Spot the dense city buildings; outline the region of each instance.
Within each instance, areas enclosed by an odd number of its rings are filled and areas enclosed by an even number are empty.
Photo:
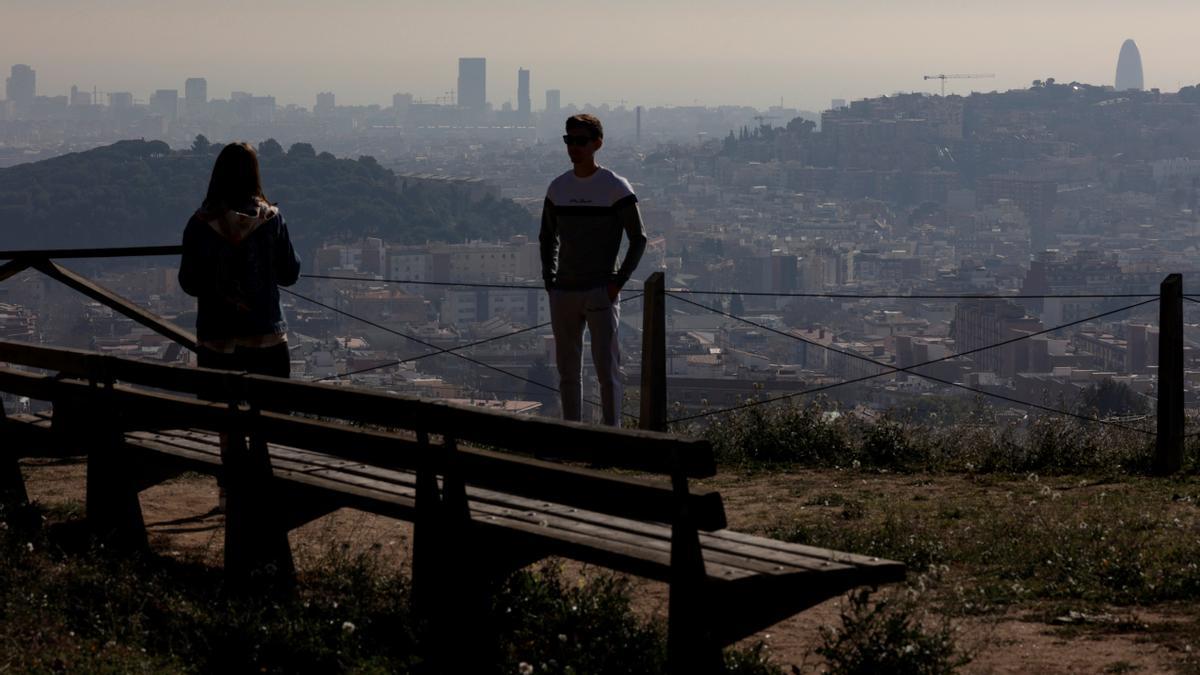
[[[328,278],[304,280],[303,293],[372,324],[288,298],[295,376],[318,379],[364,369],[333,380],[454,398],[520,399],[551,415],[557,402],[525,383],[442,356],[397,364],[424,349],[400,334],[446,349],[523,330],[473,349],[473,357],[529,379],[553,384],[554,345],[548,331],[535,234],[547,179],[567,169],[559,137],[565,116],[584,111],[605,123],[605,161],[634,184],[650,240],[641,266],[627,288],[631,299],[648,273],[663,271],[671,287],[714,293],[669,303],[667,330],[671,402],[692,412],[765,394],[781,395],[851,378],[887,374],[829,394],[857,408],[880,410],[970,395],[912,372],[1022,400],[1067,399],[1106,379],[1152,397],[1158,334],[1153,306],[1107,314],[1156,291],[1166,272],[1196,272],[1200,251],[1200,89],[1166,92],[1040,80],[1023,89],[966,96],[909,93],[840,102],[820,114],[776,106],[649,106],[630,103],[571,104],[557,89],[545,90],[545,110],[533,111],[530,70],[517,70],[515,105],[491,111],[486,99],[486,61],[461,59],[458,88],[433,101],[397,92],[380,105],[340,105],[332,92],[317,93],[312,108],[279,105],[268,92],[215,94],[197,77],[151,97],[115,92],[92,97],[82,84],[69,97],[37,96],[15,68],[8,87],[25,104],[0,107],[0,163],[13,164],[130,137],[162,140],[181,155],[203,151],[198,139],[276,139],[281,156],[315,161],[366,156],[360,169],[421,206],[407,217],[432,220],[420,238],[379,234],[378,223],[396,204],[362,209],[335,227],[291,206],[308,196],[282,189],[294,233],[321,226],[332,234],[304,243],[305,272]],[[188,324],[190,301],[159,276],[138,269],[107,280],[130,297]],[[39,336],[67,335],[33,311],[42,292],[17,285],[21,292],[0,298],[17,331]],[[163,350],[123,319],[80,308],[109,348]],[[633,298],[620,311],[627,380],[637,382],[642,306]],[[506,199],[525,209],[526,231],[498,233],[487,215]],[[1189,382],[1200,384],[1199,342],[1187,338]],[[359,186],[344,184],[332,199],[354,203]],[[267,183],[304,172],[278,163]],[[453,221],[463,236],[437,234]]]

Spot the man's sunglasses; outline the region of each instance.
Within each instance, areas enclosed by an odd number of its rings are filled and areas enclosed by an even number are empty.
[[[567,134],[562,136],[563,142],[567,145],[571,145],[579,147],[582,147],[595,140],[589,136],[575,135]]]

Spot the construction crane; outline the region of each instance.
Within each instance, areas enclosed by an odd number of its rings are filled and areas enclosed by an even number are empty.
[[[936,79],[941,80],[941,96],[945,96],[946,79],[969,79],[992,78],[996,76],[990,72],[985,74],[951,74],[925,75],[922,79],[927,80]]]

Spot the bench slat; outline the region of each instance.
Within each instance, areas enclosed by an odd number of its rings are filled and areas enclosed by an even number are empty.
[[[555,504],[514,497],[508,494],[468,487],[467,494],[472,513],[485,519],[506,518],[587,534],[601,540],[633,545],[664,552],[670,552],[670,526],[645,524]],[[370,488],[389,495],[395,492],[410,495],[415,493],[415,476],[410,473],[386,470],[330,459],[309,451],[271,445],[272,463],[290,476],[303,475],[324,478],[335,482]],[[771,575],[808,571],[825,572],[854,567],[831,559],[815,560],[809,556],[787,555],[759,546],[725,541],[716,536],[701,535],[706,563],[719,563],[724,567],[741,569]],[[205,446],[205,440],[179,440],[186,447]]]
[[[520,448],[532,452],[546,452],[581,461],[601,461],[631,469],[670,473],[677,461],[689,477],[708,477],[715,474],[716,469],[711,447],[706,441],[676,437],[661,433],[627,429],[599,429],[589,425],[495,412],[441,402],[403,397],[355,388],[334,388],[324,385],[258,376],[246,376],[249,397],[263,409],[279,412],[298,412],[350,419],[386,426],[395,426],[438,434],[450,434],[459,439],[492,446]]]
[[[618,516],[662,522],[670,520],[677,509],[677,497],[669,485],[495,452],[462,447],[452,455],[458,471],[468,485],[474,485],[591,510],[603,510]],[[423,448],[416,443],[388,433],[356,429],[338,429],[333,424],[265,413],[256,424],[270,439],[336,455],[352,455],[363,459],[374,466],[415,470],[423,459],[421,451],[437,453],[428,459],[439,473],[444,469],[437,460],[444,456],[437,448]],[[688,509],[699,528],[708,531],[726,527],[724,509],[718,493],[690,493]],[[361,446],[355,452],[345,452],[347,444]]]
[[[204,369],[0,340],[0,360],[53,370],[84,377],[106,376],[147,386],[186,392],[220,402],[246,398],[265,410],[280,412],[300,412],[437,433],[456,433],[461,439],[480,443],[554,453],[581,461],[600,461],[630,469],[669,473],[678,466],[690,477],[708,477],[716,474],[715,460],[710,445],[702,440],[680,438],[657,432],[602,429],[576,423],[565,423],[355,388],[334,388],[324,385],[224,371]],[[623,442],[614,443],[614,434],[626,437]]]

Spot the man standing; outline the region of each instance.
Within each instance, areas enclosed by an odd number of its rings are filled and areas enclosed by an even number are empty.
[[[563,139],[574,169],[559,176],[548,186],[539,235],[543,277],[547,291],[555,343],[563,419],[575,421],[581,420],[582,358],[583,331],[586,324],[591,336],[592,356],[600,387],[604,424],[620,426],[622,392],[618,334],[620,290],[636,269],[647,243],[635,195],[628,181],[596,163],[595,154],[603,145],[603,128],[598,118],[582,113],[568,118]],[[623,232],[629,239],[629,247],[618,268],[617,261]]]

